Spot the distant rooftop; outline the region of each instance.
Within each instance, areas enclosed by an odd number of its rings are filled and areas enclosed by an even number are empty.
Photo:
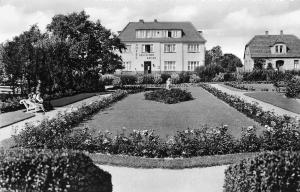
[[[144,20],[140,20],[139,22],[129,22],[125,28],[121,31],[119,37],[121,41],[128,42],[190,42],[205,43],[206,41],[200,32],[198,32],[191,22],[162,22],[155,20],[152,22],[144,22]],[[181,38],[136,38],[136,30],[152,30],[182,30],[183,34]]]
[[[251,57],[264,58],[272,58],[276,57],[285,58],[300,57],[300,40],[297,36],[290,34],[283,34],[283,30],[279,35],[269,35],[267,31],[265,35],[257,35],[252,38],[246,45],[246,47],[249,47],[250,51]],[[287,53],[285,54],[271,54],[271,49],[269,48],[278,43],[281,43],[286,44],[287,48]]]

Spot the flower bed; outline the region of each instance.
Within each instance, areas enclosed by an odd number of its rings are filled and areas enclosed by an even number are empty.
[[[259,155],[253,159],[243,160],[239,163],[235,165],[231,165],[225,172],[225,177],[224,192],[237,192],[244,191],[242,192],[263,191],[287,191],[291,192],[300,190],[300,183],[299,185],[300,175],[298,174],[300,171],[300,154],[293,152],[277,152],[275,153],[264,153]]]
[[[255,105],[247,103],[237,98],[218,91],[207,85],[201,85],[231,104],[234,107],[265,125],[265,129],[261,135],[257,136],[255,127],[249,127],[243,130],[240,138],[234,138],[228,131],[228,126],[223,126],[215,128],[203,127],[199,129],[188,129],[184,131],[177,132],[175,136],[164,139],[161,138],[151,130],[135,130],[127,134],[125,129],[118,136],[113,136],[108,132],[100,132],[96,133],[91,131],[87,128],[72,130],[73,127],[94,113],[108,106],[112,103],[124,97],[130,91],[118,91],[108,98],[104,100],[95,102],[90,104],[70,113],[61,114],[52,120],[44,119],[39,126],[30,125],[26,125],[25,129],[18,134],[14,138],[18,147],[59,149],[63,148],[113,154],[120,154],[153,158],[178,157],[187,157],[248,152],[255,152],[269,150],[300,150],[300,134],[299,123],[292,118],[286,116],[282,117],[277,116],[270,112],[264,112]]]
[[[111,175],[97,167],[90,158],[82,153],[78,153],[69,151],[52,151],[18,150],[13,150],[9,151],[0,151],[0,190],[11,191],[56,191],[77,192],[81,191],[92,192],[100,191],[107,192],[111,192],[112,190]]]
[[[151,92],[145,93],[145,99],[148,100],[152,100],[165,103],[168,104],[172,104],[181,102],[186,101],[192,100],[193,98],[190,92],[184,91],[186,90],[177,89],[173,89],[169,90],[165,89],[160,89]]]

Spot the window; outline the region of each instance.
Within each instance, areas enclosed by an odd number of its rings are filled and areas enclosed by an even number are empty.
[[[131,45],[126,45],[126,48],[124,52],[127,53],[131,53]]]
[[[188,61],[188,71],[194,71],[196,67],[199,67],[199,61]]]
[[[188,52],[199,52],[199,44],[189,44],[188,47]]]
[[[172,37],[172,31],[168,31],[167,35],[168,33],[168,37]]]
[[[126,61],[128,62],[124,62],[124,70],[127,71],[131,71],[131,61]]]
[[[174,44],[164,44],[164,52],[169,53],[174,53],[175,51],[175,49],[176,45]]]
[[[164,70],[167,71],[175,71],[175,66],[176,68],[175,61],[165,61],[164,64]]]
[[[142,47],[142,52],[145,53],[152,53],[153,51],[153,45],[151,44],[143,44]]]
[[[275,48],[275,52],[278,53],[283,53],[284,52],[283,49],[283,45],[276,45]]]
[[[299,69],[299,60],[294,60],[294,69]]]

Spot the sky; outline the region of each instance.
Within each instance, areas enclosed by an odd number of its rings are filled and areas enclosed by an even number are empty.
[[[202,30],[204,38],[207,40],[206,49],[210,49],[216,45],[220,45],[224,53],[233,53],[242,59],[245,45],[254,35],[264,34],[266,30],[271,34],[279,34],[281,29],[286,34],[293,34],[300,37],[300,0],[0,0],[0,42],[4,42],[10,39],[28,29],[31,25],[36,24],[43,30],[51,22],[51,18],[56,14],[67,14],[73,12],[78,12],[84,10],[90,15],[90,19],[94,21],[99,20],[107,28],[116,33],[124,28],[128,22],[143,19],[146,21],[152,21],[156,19],[159,21],[191,21],[197,30]]]

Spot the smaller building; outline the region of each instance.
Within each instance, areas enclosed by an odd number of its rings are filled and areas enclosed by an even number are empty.
[[[287,34],[283,34],[282,30],[279,35],[269,35],[267,30],[264,35],[257,35],[252,38],[245,46],[243,71],[252,71],[254,67],[254,59],[261,59],[265,60],[264,68],[272,68],[276,70],[300,70],[299,59],[300,61],[300,39],[294,35]]]

